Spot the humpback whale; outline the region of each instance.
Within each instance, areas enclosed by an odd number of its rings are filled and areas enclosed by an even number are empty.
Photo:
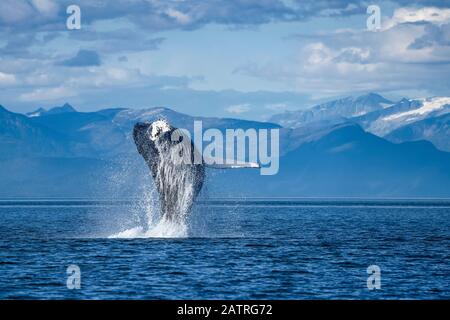
[[[235,165],[207,165],[198,149],[195,146],[190,137],[171,125],[167,120],[161,119],[152,122],[139,122],[135,124],[133,131],[133,137],[138,151],[144,159],[149,168],[159,196],[161,211],[161,215],[168,220],[173,221],[184,218],[190,211],[194,201],[200,192],[204,183],[205,173],[205,166],[220,168],[254,168],[259,166],[252,163],[242,163]]]
[[[169,220],[173,220],[180,219],[190,211],[194,200],[200,192],[203,185],[205,174],[203,163],[194,164],[194,155],[199,152],[191,141],[187,141],[192,149],[190,163],[184,163],[180,160],[184,156],[178,153],[184,149],[175,147],[181,143],[186,143],[187,136],[181,134],[179,141],[172,141],[172,135],[177,128],[173,127],[165,120],[159,120],[149,123],[136,123],[133,132],[133,137],[138,151],[144,159],[149,168],[159,196],[161,211],[162,216]]]

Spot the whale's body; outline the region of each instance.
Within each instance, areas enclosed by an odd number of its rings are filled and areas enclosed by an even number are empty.
[[[162,217],[171,220],[182,219],[190,211],[194,201],[200,192],[202,188],[205,176],[205,171],[203,161],[196,164],[193,157],[198,156],[198,151],[188,136],[181,134],[180,136],[180,131],[173,127],[165,120],[158,120],[151,123],[138,123],[134,125],[133,136],[138,151],[142,156],[146,162],[151,172],[159,197]],[[191,148],[190,157],[189,161],[179,161],[184,159],[180,152],[181,148],[180,143],[183,143]],[[172,135],[176,129],[179,137],[176,141],[172,141]]]
[[[195,200],[202,188],[205,177],[205,166],[222,169],[251,168],[260,168],[259,164],[255,163],[225,160],[225,164],[215,164],[214,161],[205,161],[201,154],[197,149],[191,139],[189,134],[172,126],[165,120],[159,120],[152,122],[136,123],[133,130],[133,137],[138,151],[142,156],[150,169],[157,190],[159,194],[162,218],[173,221],[183,220],[190,211]]]

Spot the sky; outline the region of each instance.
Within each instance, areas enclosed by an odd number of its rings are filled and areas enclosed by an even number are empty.
[[[1,0],[0,5],[0,104],[15,112],[25,112],[69,103],[81,112],[113,107],[142,108],[163,106],[193,115],[231,117],[263,120],[278,112],[306,108],[324,101],[346,96],[377,92],[391,99],[437,96],[450,96],[450,1],[428,1],[261,0],[58,0]],[[78,5],[81,15],[81,29],[67,29],[69,5]],[[372,15],[366,11],[371,4],[380,8],[380,27],[374,31],[367,28],[367,20]]]

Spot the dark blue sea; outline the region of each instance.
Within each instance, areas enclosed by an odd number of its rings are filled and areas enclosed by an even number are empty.
[[[132,200],[121,201],[101,200],[4,200],[0,202],[0,299],[450,299],[450,201],[432,200],[371,200],[263,199],[199,201],[183,226],[165,226],[158,223],[148,204]],[[80,268],[80,289],[69,289],[67,285],[67,267],[74,264]],[[373,264],[379,267],[380,289],[369,289],[367,268]]]

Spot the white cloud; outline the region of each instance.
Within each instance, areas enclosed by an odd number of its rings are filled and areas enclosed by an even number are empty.
[[[43,14],[47,16],[56,16],[59,8],[57,3],[55,1],[51,0],[32,0],[32,3],[35,8],[39,11],[39,13]]]
[[[320,66],[327,63],[331,62],[333,54],[331,50],[326,46],[322,43],[313,43],[308,45],[304,48],[304,52],[306,53],[306,66],[310,68],[315,68],[316,66]]]
[[[47,101],[52,101],[74,96],[77,94],[75,90],[67,87],[60,86],[58,87],[46,88],[42,88],[36,89],[28,93],[21,94],[19,97],[19,100],[24,102]]]
[[[299,60],[299,69],[301,74],[312,74],[317,72],[330,73],[334,72],[338,74],[345,75],[349,73],[367,72],[371,72],[375,71],[377,67],[376,64],[366,62],[370,55],[370,50],[353,46],[340,48],[334,50],[323,43],[312,43],[304,48],[304,49]]]
[[[182,24],[186,24],[190,23],[192,19],[191,18],[189,15],[177,10],[170,8],[166,11],[166,12],[168,16],[169,16],[174,19],[178,22]]]
[[[232,105],[226,108],[225,110],[230,113],[235,114],[239,114],[244,113],[250,111],[250,105],[248,104],[239,104],[237,105]]]
[[[188,77],[162,76],[142,73],[139,69],[108,66],[92,67],[80,69],[81,68],[65,68],[61,71],[62,67],[51,64],[43,63],[37,67],[32,72],[24,70],[18,78],[16,82],[25,84],[26,86],[17,86],[20,92],[18,100],[23,102],[50,101],[59,101],[64,98],[76,96],[80,97],[97,94],[103,92],[120,92],[120,90],[124,90],[147,87],[152,88],[161,88],[165,86],[170,86],[174,88],[184,88],[192,80]],[[0,88],[3,82],[11,83],[11,76],[4,73],[0,73]]]
[[[419,9],[402,8],[395,11],[390,21],[391,27],[375,32],[364,30],[340,30],[327,32],[307,33],[293,35],[290,39],[298,39],[301,49],[295,54],[262,63],[248,63],[235,69],[237,73],[285,85],[286,89],[309,94],[316,98],[333,95],[341,95],[369,91],[393,91],[426,90],[439,96],[448,91],[448,74],[450,70],[450,43],[449,39],[450,21],[450,9],[425,8]]]
[[[6,73],[0,72],[0,86],[6,86],[11,85],[16,83],[16,79],[15,75]]]
[[[444,24],[450,22],[450,9],[444,9],[433,7],[426,7],[422,8],[399,8],[394,11],[392,18],[386,20],[383,24],[383,31],[394,27],[399,24],[407,23],[428,22],[439,25]]]

